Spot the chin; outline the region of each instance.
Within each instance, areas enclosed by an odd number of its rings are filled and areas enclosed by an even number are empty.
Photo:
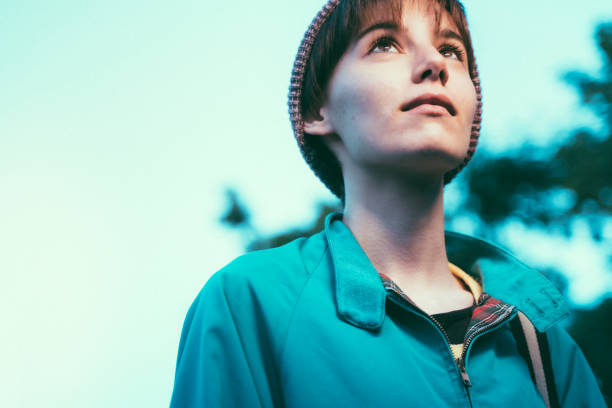
[[[425,124],[410,131],[401,131],[395,134],[390,141],[394,146],[389,146],[390,149],[395,148],[406,151],[412,151],[414,155],[421,154],[425,156],[447,156],[462,161],[469,148],[470,138],[469,133],[463,136],[464,130],[448,126],[441,126],[435,123]]]
[[[417,149],[403,150],[399,149],[387,156],[384,161],[391,165],[400,169],[416,173],[424,173],[443,176],[444,174],[460,165],[463,161],[467,153],[467,147],[462,147],[445,148],[438,146],[430,146]]]
[[[418,135],[397,134],[389,133],[389,137],[384,140],[377,140],[373,138],[362,144],[350,154],[345,150],[342,156],[360,166],[383,169],[387,171],[396,171],[408,173],[443,177],[445,173],[449,172],[461,164],[466,156],[469,145],[469,139],[458,141],[456,133],[452,136],[447,132],[422,132]]]

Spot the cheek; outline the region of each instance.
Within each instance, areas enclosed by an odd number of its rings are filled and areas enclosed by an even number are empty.
[[[475,88],[473,82],[468,78],[463,87],[463,91],[459,94],[463,96],[461,98],[461,103],[464,119],[465,124],[471,132],[471,125],[473,122],[476,110],[477,100],[477,96]]]
[[[367,75],[357,71],[347,71],[340,74],[330,93],[330,106],[332,114],[340,127],[350,125],[355,126],[357,123],[366,125],[373,120],[380,119],[386,105],[389,105],[389,96],[393,88],[378,76]]]

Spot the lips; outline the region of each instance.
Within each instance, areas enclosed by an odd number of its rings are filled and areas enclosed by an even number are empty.
[[[407,103],[401,106],[401,111],[405,112],[410,110],[418,106],[426,104],[442,106],[448,111],[450,115],[454,116],[456,115],[456,111],[452,103],[449,98],[441,94],[433,94],[430,93],[421,95]]]

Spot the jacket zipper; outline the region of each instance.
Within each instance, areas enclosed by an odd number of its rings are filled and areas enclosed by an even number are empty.
[[[472,386],[471,382],[463,364],[462,363],[463,360],[458,360],[458,367],[464,384],[467,389]],[[450,339],[442,325],[436,320],[433,316],[426,314],[440,329],[444,335],[446,340],[449,345],[451,344]],[[452,356],[454,360],[455,358],[451,351]]]
[[[472,403],[471,396],[469,389],[472,385],[462,360],[455,360],[455,357],[450,348],[450,339],[442,325],[432,316],[424,312],[426,316],[427,316],[434,322],[443,333],[445,338],[452,357],[459,369],[468,399],[470,407],[473,407]],[[462,352],[462,357],[465,350],[465,346]]]
[[[459,367],[462,374],[465,373],[465,377],[469,382],[469,376],[468,378],[465,366],[465,361],[468,349],[473,340],[481,334],[490,331],[499,326],[506,321],[509,316],[515,311],[515,307],[509,307],[504,313],[494,324],[485,327],[472,333],[464,343],[462,353],[459,359]]]
[[[446,331],[440,323],[432,316],[423,311],[415,305],[408,301],[412,307],[418,309],[411,312],[418,314],[424,317],[434,323],[434,325],[438,327],[442,333],[447,343],[447,348],[455,362],[455,358],[450,347],[451,342],[449,337]],[[471,398],[469,391],[469,389],[472,385],[470,380],[464,367],[462,369],[462,364],[459,364],[458,368],[462,378],[466,391],[471,408],[472,405]],[[394,292],[391,296],[392,299],[397,298],[397,294]],[[399,305],[400,304],[396,301],[400,299],[396,299],[395,303]],[[403,303],[405,299],[402,298],[401,302]]]
[[[472,333],[464,343],[463,349],[460,357],[457,361],[457,365],[468,396],[471,407],[471,397],[468,389],[473,385],[466,370],[465,360],[469,347],[476,337],[497,327],[506,321],[508,317],[514,312],[515,307],[511,307],[493,324],[485,327]],[[424,317],[429,318],[441,331],[448,345],[448,350],[450,351],[454,361],[454,356],[450,347],[450,339],[446,331],[440,323],[432,316],[423,311],[415,305],[409,302],[412,308],[413,307],[417,309],[414,313],[420,314]],[[393,293],[391,297],[393,298],[397,298],[397,294]],[[402,298],[401,302],[406,301]]]

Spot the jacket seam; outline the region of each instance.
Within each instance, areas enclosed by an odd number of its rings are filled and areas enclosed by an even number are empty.
[[[292,309],[290,315],[285,332],[284,339],[282,345],[281,351],[279,357],[279,372],[282,378],[284,374],[284,355],[287,345],[289,332],[293,321],[298,304],[300,303],[301,297],[310,280],[314,274],[319,268],[329,249],[328,243],[325,241],[325,247],[316,265],[309,274],[306,265],[305,270],[308,274],[308,276],[303,285]]]
[[[230,315],[234,329],[238,337],[240,344],[250,375],[252,383],[258,398],[259,406],[263,407],[262,401],[261,397],[260,392],[255,381],[255,378],[251,364],[247,356],[244,345],[244,342],[236,324],[231,308],[227,299],[227,296],[222,285],[221,289],[223,294],[223,298],[226,305],[230,313]]]

